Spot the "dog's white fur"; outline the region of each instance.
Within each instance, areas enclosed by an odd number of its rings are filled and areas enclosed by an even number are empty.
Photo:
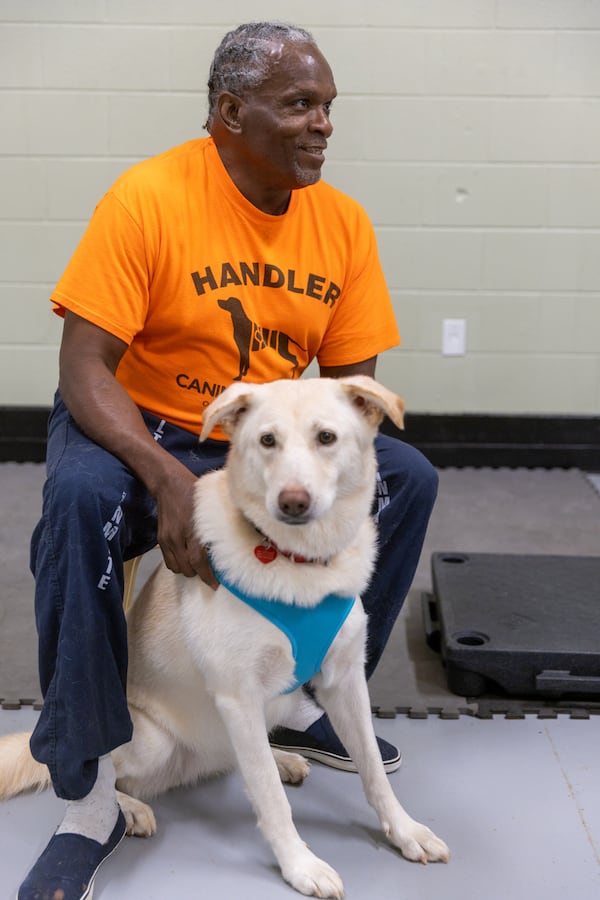
[[[340,898],[344,889],[339,875],[308,849],[296,831],[281,780],[300,783],[308,773],[308,763],[299,755],[270,750],[267,733],[297,701],[296,693],[282,694],[292,681],[294,663],[288,638],[276,627],[220,586],[215,593],[199,579],[175,575],[162,564],[143,588],[128,617],[130,656],[128,698],[134,726],[133,741],[113,752],[119,798],[131,834],[150,835],[157,827],[151,808],[140,800],[238,765],[263,833],[275,853],[284,878],[302,894]],[[214,401],[206,412],[203,436],[220,423],[232,442],[226,468],[204,476],[197,482],[195,529],[224,578],[248,593],[314,607],[328,593],[359,596],[369,579],[375,560],[375,531],[370,516],[376,465],[373,440],[384,412],[401,427],[403,401],[368,377],[282,381],[264,385],[235,384]],[[366,615],[357,601],[313,681],[317,697],[358,767],[368,801],[378,813],[386,837],[411,861],[448,861],[448,847],[425,826],[411,819],[395,798],[383,766],[373,730],[364,666]],[[0,798],[49,784],[47,769],[32,761],[26,733],[0,739]],[[281,549],[316,560],[300,564],[281,554],[266,565],[257,559],[253,550],[262,541],[257,528]]]

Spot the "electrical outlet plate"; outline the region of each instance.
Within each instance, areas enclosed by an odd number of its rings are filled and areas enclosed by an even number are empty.
[[[446,356],[461,356],[465,354],[466,350],[466,319],[444,319],[442,333],[442,353]]]

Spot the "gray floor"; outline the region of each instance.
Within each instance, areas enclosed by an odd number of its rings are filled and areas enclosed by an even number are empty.
[[[450,721],[431,717],[422,721],[399,718],[376,722],[379,734],[402,745],[405,763],[390,779],[405,807],[447,840],[453,854],[450,864],[422,866],[405,861],[386,846],[371,810],[365,805],[357,776],[331,771],[315,764],[304,787],[288,790],[298,829],[313,850],[337,868],[344,879],[347,898],[390,900],[480,900],[566,900],[596,900],[600,885],[600,778],[598,770],[600,716],[583,722],[560,718],[551,721],[466,718]],[[295,893],[281,881],[269,851],[256,828],[238,776],[231,775],[191,790],[173,792],[154,803],[160,830],[153,839],[129,839],[98,874],[95,900],[161,900],[178,897],[225,898],[229,900],[285,900]],[[0,829],[2,897],[13,898],[20,879],[44,845],[61,814],[61,803],[48,794],[15,799],[0,806]],[[35,715],[32,711],[0,712],[0,731],[28,727]]]
[[[315,851],[338,869],[345,881],[347,898],[392,900],[538,900],[596,900],[600,890],[600,715],[581,721],[561,715],[549,720],[530,715],[517,721],[498,716],[486,720],[464,715],[450,721],[433,715],[421,720],[399,715],[393,719],[376,719],[376,732],[402,747],[405,763],[390,781],[409,812],[429,825],[447,841],[453,854],[449,865],[418,866],[405,861],[386,845],[372,811],[365,805],[358,777],[314,765],[307,783],[300,789],[287,789],[300,833]],[[298,896],[283,883],[256,825],[238,775],[234,774],[187,791],[176,791],[154,802],[160,831],[152,840],[128,839],[101,871],[96,882],[95,900],[150,900],[179,897],[224,898],[228,900],[274,900]],[[413,593],[429,587],[428,551],[539,552],[599,555],[600,486],[578,473],[451,471],[442,472],[441,492]],[[15,897],[17,886],[61,817],[62,804],[50,793],[0,803],[0,900]],[[31,590],[14,581],[23,570],[25,538],[15,533],[15,513],[22,514],[25,533],[32,519],[24,514],[26,488],[16,485],[14,470],[4,469],[3,500],[11,499],[9,484],[17,491],[10,528],[0,534],[3,553],[2,581],[5,598]],[[19,710],[0,709],[0,733],[31,728],[37,714],[25,706]],[[397,705],[402,674],[395,659],[383,660],[379,689],[392,689],[388,705]],[[0,596],[0,628],[4,635],[15,616]],[[396,657],[412,643],[396,641]],[[28,485],[40,472],[24,469]],[[402,633],[409,616],[405,614],[396,627]],[[29,489],[35,505],[38,501],[37,487]],[[424,689],[417,677],[412,692]]]

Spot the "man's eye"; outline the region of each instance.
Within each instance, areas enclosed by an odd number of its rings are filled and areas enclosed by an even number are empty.
[[[275,436],[271,433],[266,433],[260,436],[260,441],[261,445],[265,447],[270,448],[274,447],[276,444]]]

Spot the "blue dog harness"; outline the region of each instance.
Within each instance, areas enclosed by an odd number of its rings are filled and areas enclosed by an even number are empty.
[[[321,670],[322,663],[332,643],[353,607],[355,598],[331,594],[327,595],[317,606],[307,607],[251,596],[242,592],[240,588],[229,583],[213,565],[216,577],[227,590],[275,625],[287,636],[291,644],[295,663],[294,677],[296,682],[283,693],[290,693],[309,680]]]

